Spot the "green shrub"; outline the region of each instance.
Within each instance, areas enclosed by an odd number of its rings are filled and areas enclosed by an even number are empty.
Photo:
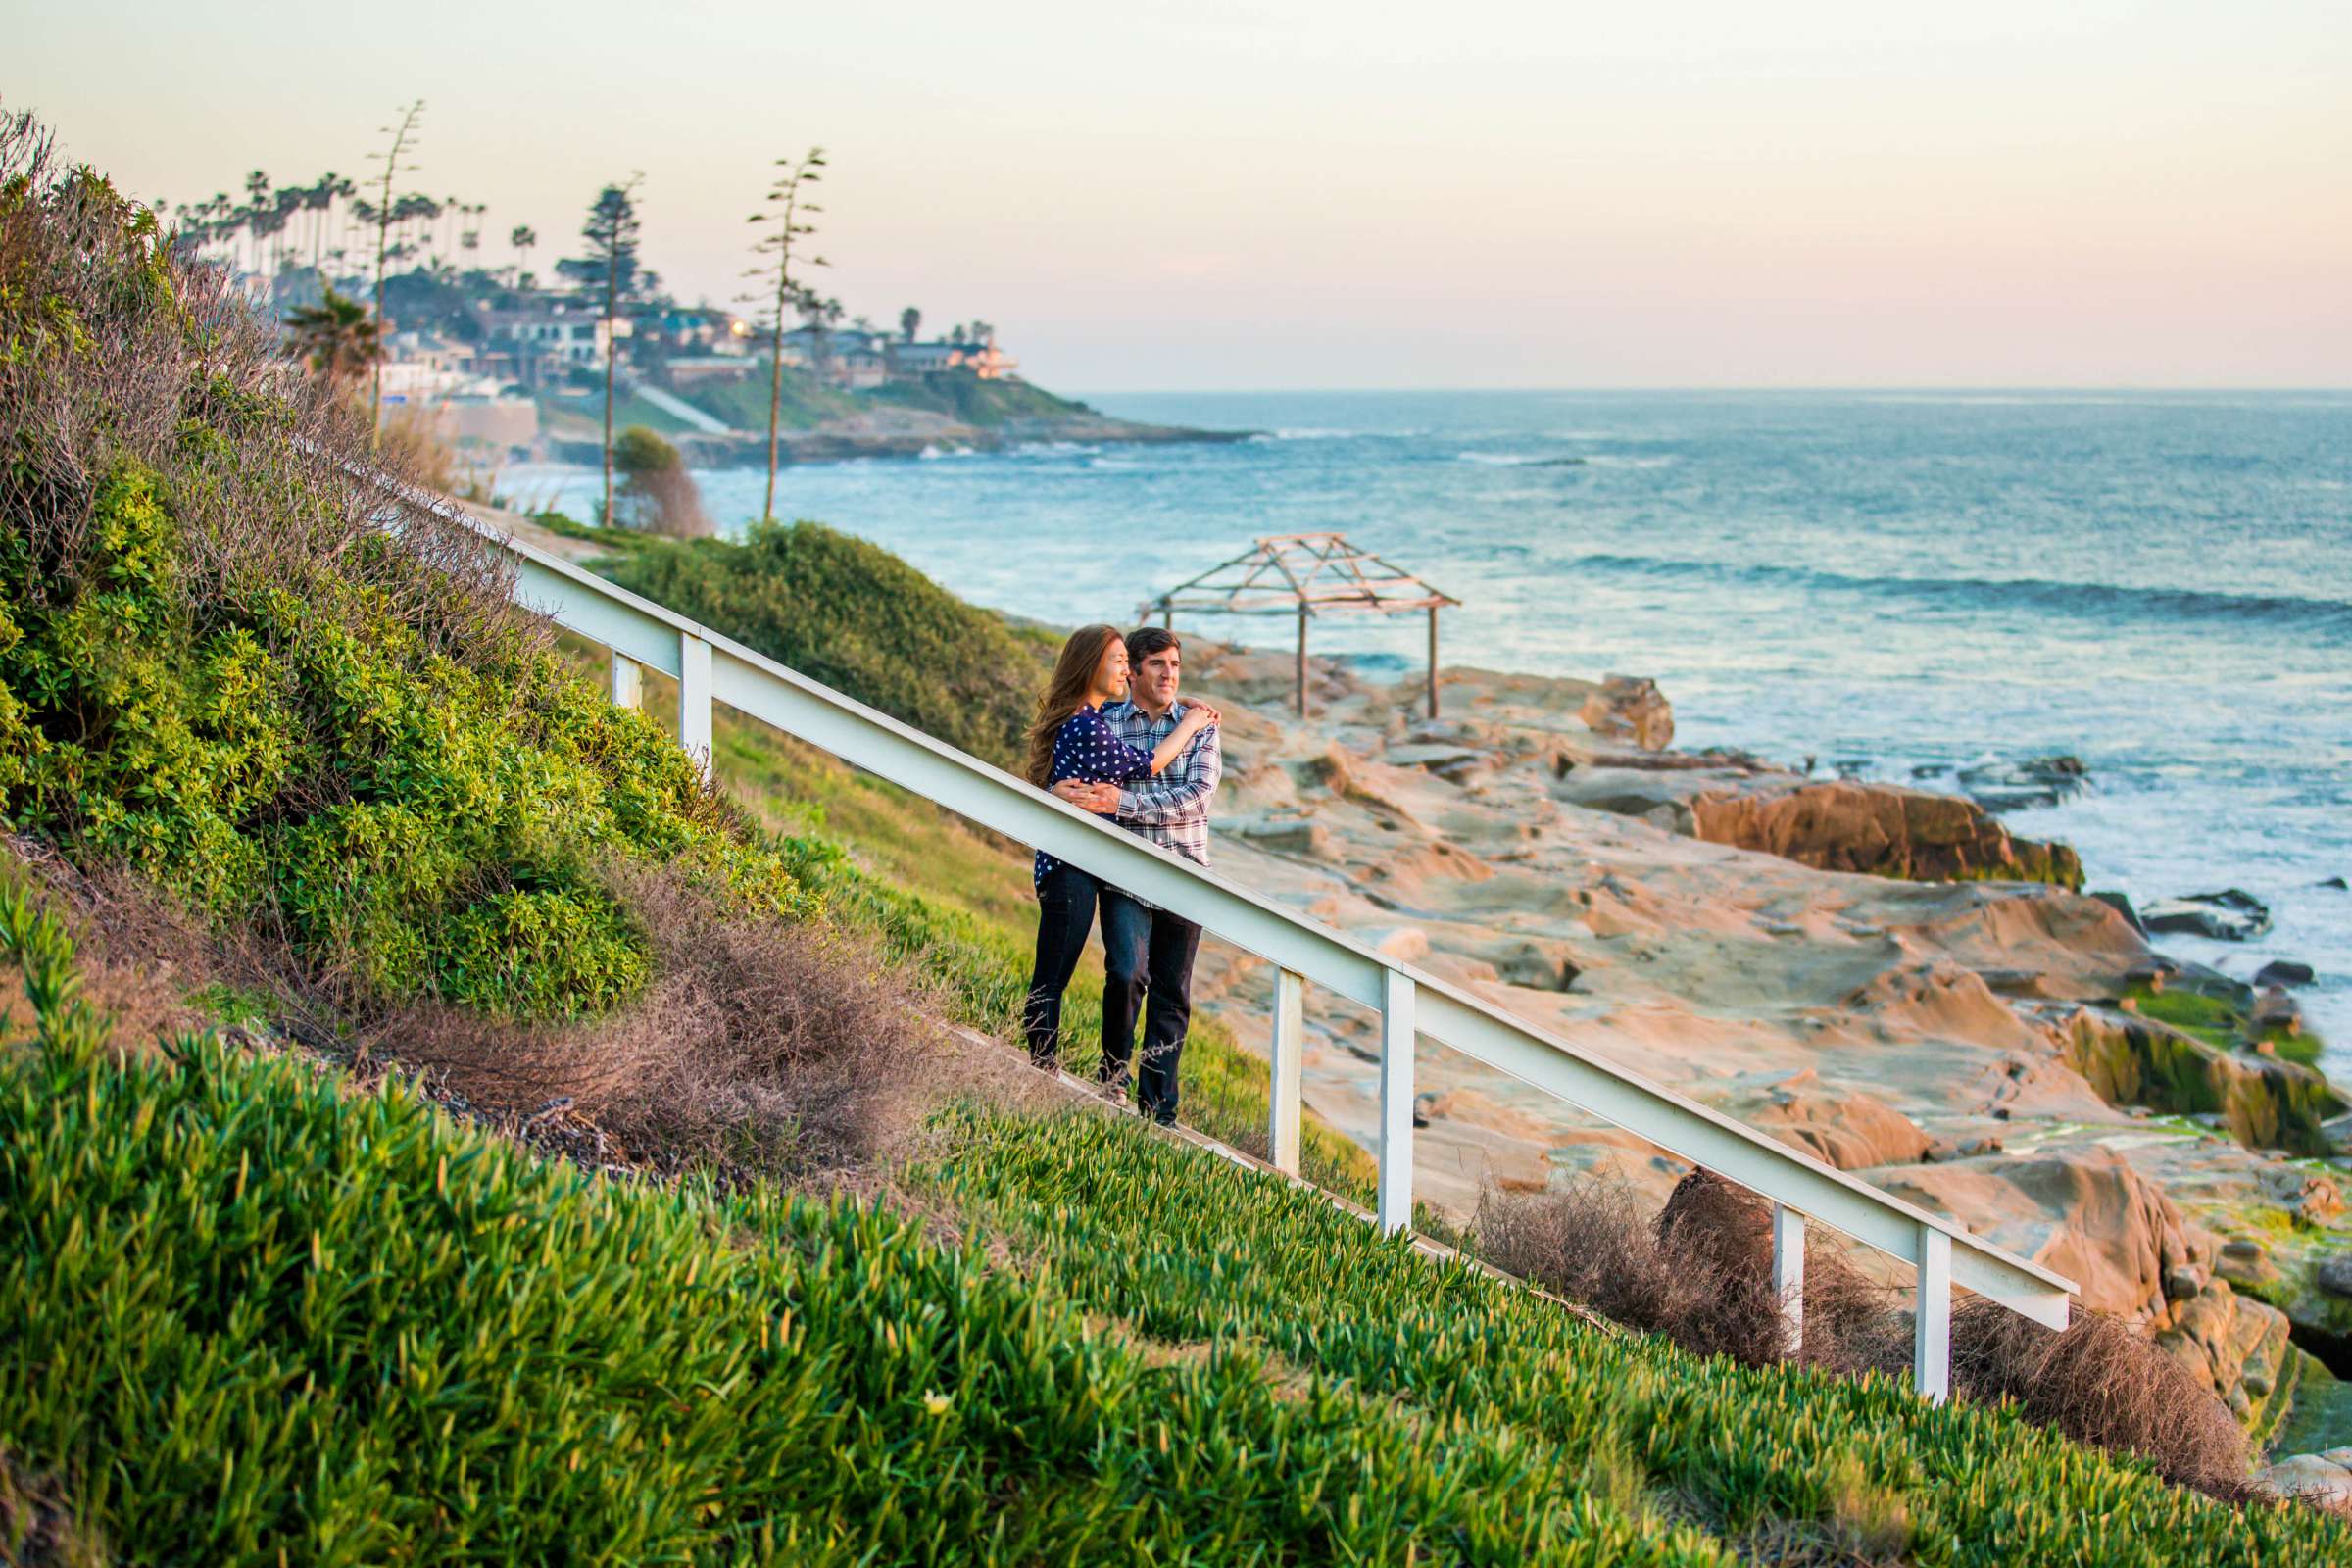
[[[11,823],[133,866],[216,919],[237,922],[274,908],[306,956],[322,964],[350,960],[370,992],[394,999],[429,995],[535,1017],[597,1011],[626,998],[647,978],[647,958],[594,875],[604,855],[685,859],[755,906],[796,912],[808,900],[776,858],[731,836],[688,759],[641,715],[618,710],[517,635],[504,657],[468,665],[433,650],[381,592],[324,575],[303,592],[258,581],[194,595],[178,587],[178,533],[162,474],[126,462],[101,486],[81,558],[38,560],[23,528],[0,535],[0,591],[21,634],[0,654],[0,680],[14,723],[0,736]]]
[[[606,566],[616,582],[969,753],[1005,767],[1013,764],[1045,679],[1050,656],[1009,631],[1000,617],[966,604],[883,549],[817,523],[757,524],[740,545],[710,540],[646,548]]]
[[[221,277],[172,265],[148,215],[89,174],[48,175],[29,122],[0,116],[0,816],[90,862],[127,864],[217,924],[283,934],[300,965],[384,1000],[437,995],[514,1014],[565,1017],[607,1008],[643,985],[650,961],[603,886],[606,863],[630,858],[676,863],[745,906],[798,913],[810,902],[775,856],[746,842],[687,757],[662,733],[572,674],[515,610],[482,543],[414,514],[388,526],[341,466],[365,438],[334,401],[289,398],[278,336]]]

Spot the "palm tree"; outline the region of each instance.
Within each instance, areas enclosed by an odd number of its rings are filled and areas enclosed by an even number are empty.
[[[318,306],[298,308],[287,316],[287,350],[301,356],[315,372],[324,378],[330,388],[338,392],[370,370],[383,355],[379,333],[365,305],[336,291],[329,285]]]
[[[510,244],[517,253],[519,259],[516,267],[518,286],[519,276],[527,266],[528,253],[539,242],[535,230],[528,224],[515,225],[510,234]]]
[[[918,308],[909,305],[901,312],[899,322],[905,340],[909,343],[914,342],[920,325],[922,315]]]

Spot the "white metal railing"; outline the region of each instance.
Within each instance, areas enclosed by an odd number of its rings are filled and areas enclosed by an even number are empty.
[[[1411,1221],[1414,1045],[1427,1036],[1772,1200],[1772,1278],[1780,1291],[1792,1353],[1801,1336],[1805,1220],[1816,1220],[1915,1267],[1914,1383],[1921,1395],[1939,1403],[1948,1394],[1951,1300],[1955,1283],[2052,1329],[2068,1326],[2072,1281],[1573,1044],[1546,1034],[1477,997],[1240,887],[703,626],[481,522],[446,502],[376,479],[397,500],[475,530],[514,557],[516,601],[610,650],[613,700],[634,706],[645,667],[680,681],[679,742],[709,769],[713,703],[722,703],[1015,840],[1029,844],[1173,911],[1278,967],[1270,1069],[1270,1162],[1296,1176],[1299,1167],[1304,990],[1308,981],[1376,1010],[1382,1019],[1377,1220],[1384,1231],[1403,1230]]]

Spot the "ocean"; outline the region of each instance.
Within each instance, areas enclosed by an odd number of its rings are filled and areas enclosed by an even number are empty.
[[[887,546],[968,600],[1057,623],[1131,619],[1139,603],[1277,533],[1338,529],[1465,602],[1444,615],[1445,662],[1592,678],[1617,672],[1652,676],[1674,705],[1678,747],[1733,746],[1823,771],[1948,788],[1955,769],[2071,754],[2088,765],[2088,789],[2061,804],[2007,812],[2014,831],[2075,844],[2094,887],[2151,900],[2239,887],[2271,906],[2274,931],[2253,944],[2164,936],[2160,949],[2247,977],[2269,958],[2301,959],[2320,972],[2301,1000],[2338,1082],[2352,1082],[2352,893],[2328,881],[2352,876],[2352,393],[1386,393],[1102,394],[1089,401],[1121,417],[1261,432],[1234,445],[1035,448],[789,467],[779,479],[779,514],[824,521]],[[1422,618],[1329,617],[1314,629],[1315,651],[1355,656],[1403,675],[1423,658]],[[503,476],[516,498],[592,514],[595,474],[536,468]],[[730,529],[759,512],[761,473],[700,473],[707,506]],[[1217,617],[1200,631],[1288,648],[1293,622]]]

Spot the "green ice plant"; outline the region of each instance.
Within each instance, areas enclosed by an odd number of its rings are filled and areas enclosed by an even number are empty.
[[[1380,1563],[1729,1564],[1703,1532],[1635,1519],[1575,1490],[1560,1455],[1494,1423],[1425,1422],[1332,1382],[1292,1389],[1251,1353],[1166,1362],[1093,1325],[1049,1286],[995,1267],[979,1247],[944,1247],[882,1208],[773,1192],[607,1185],[456,1127],[405,1087],[356,1094],[303,1059],[243,1057],[207,1034],[122,1055],[75,997],[65,931],[19,889],[0,892],[0,946],[24,964],[35,1037],[0,1057],[0,1441],[18,1462],[62,1479],[91,1531],[126,1559],[239,1564],[500,1561]]]
[[[1568,1457],[1619,1452],[1639,1469],[1642,1483],[1740,1537],[1779,1521],[1803,1523],[1834,1544],[1870,1519],[1899,1518],[1906,1560],[1924,1564],[2257,1564],[2352,1560],[2352,1529],[2306,1508],[2233,1508],[2165,1483],[2143,1464],[2082,1447],[1997,1408],[1924,1405],[1900,1383],[1694,1357],[1656,1338],[1598,1331],[1531,1293],[1464,1265],[1435,1266],[1306,1190],[1236,1170],[1105,1117],[1032,1118],[965,1111],[953,1119],[954,1149],[925,1178],[1005,1234],[1077,1303],[1158,1341],[1251,1353],[1413,1408],[1430,1424],[1494,1423]]]

